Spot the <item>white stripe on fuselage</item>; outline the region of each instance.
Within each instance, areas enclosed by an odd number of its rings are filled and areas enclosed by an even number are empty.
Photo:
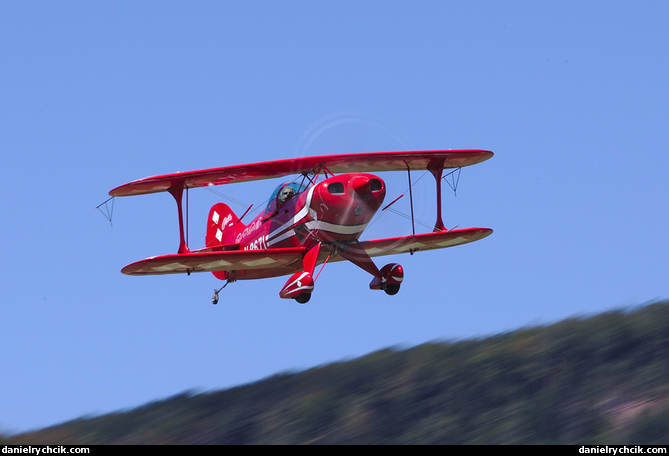
[[[342,225],[330,223],[330,222],[314,220],[315,221],[309,221],[304,225],[310,230],[316,230],[325,231],[337,234],[350,235],[360,233],[367,227],[368,223],[361,224],[357,225]]]

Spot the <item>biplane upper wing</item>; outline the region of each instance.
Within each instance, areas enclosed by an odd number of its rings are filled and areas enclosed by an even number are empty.
[[[128,265],[122,269],[123,273],[129,275],[157,275],[181,273],[220,271],[269,269],[287,266],[303,258],[306,251],[305,247],[293,247],[259,250],[247,250],[205,251],[165,255],[148,258]]]
[[[493,230],[488,228],[466,228],[447,231],[432,232],[406,236],[373,240],[359,242],[359,247],[365,250],[370,257],[406,253],[413,253],[417,251],[429,250],[445,248],[464,244],[476,241],[484,238],[492,234]],[[329,261],[336,261],[344,259],[340,257],[336,257]]]
[[[434,167],[453,168],[468,166],[482,162],[492,157],[494,153],[484,150],[435,150],[427,151],[379,152],[343,154],[336,155],[304,157],[194,171],[183,172],[143,178],[115,188],[109,192],[110,196],[126,196],[146,194],[166,191],[181,184],[186,188],[193,188],[273,178],[289,175],[311,173],[317,172],[323,165],[331,173],[398,171],[430,169]]]

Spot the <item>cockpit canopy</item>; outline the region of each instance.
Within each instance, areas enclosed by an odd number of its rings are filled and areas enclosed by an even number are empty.
[[[274,191],[268,201],[267,210],[271,210],[275,209],[294,197],[306,190],[306,186],[297,182],[281,183]]]

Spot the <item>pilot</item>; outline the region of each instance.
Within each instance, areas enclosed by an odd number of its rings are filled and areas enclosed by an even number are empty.
[[[295,192],[293,188],[289,185],[286,185],[280,190],[278,199],[280,204],[283,204],[295,196]]]

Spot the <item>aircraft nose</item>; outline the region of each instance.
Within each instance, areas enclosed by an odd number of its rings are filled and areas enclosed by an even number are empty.
[[[362,196],[366,194],[370,191],[371,187],[371,182],[369,178],[365,176],[356,176],[351,179],[350,184],[352,188],[358,195]]]

